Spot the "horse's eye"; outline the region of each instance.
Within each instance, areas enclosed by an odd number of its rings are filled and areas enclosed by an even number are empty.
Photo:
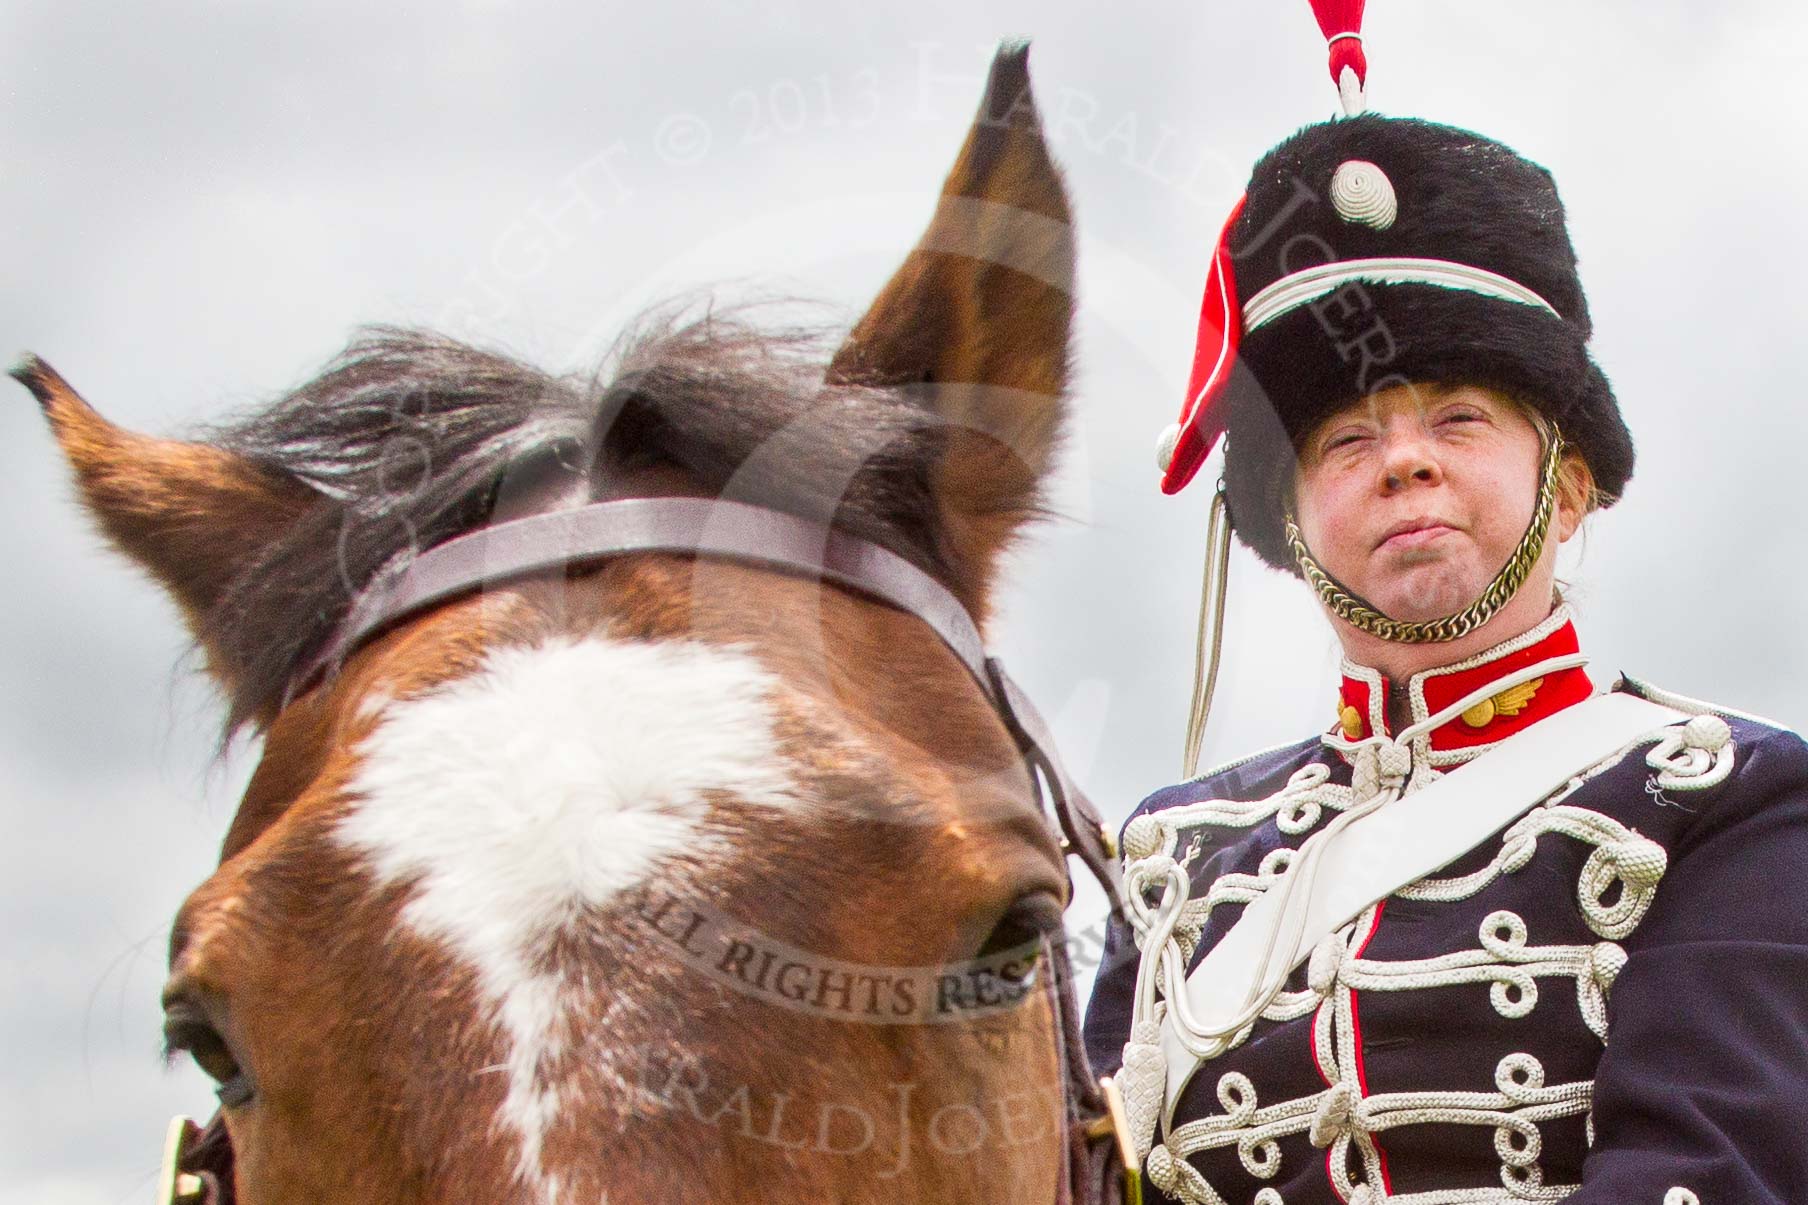
[[[253,1096],[250,1081],[225,1039],[197,1006],[189,1000],[178,998],[165,1005],[164,1052],[166,1060],[172,1060],[180,1053],[186,1052],[217,1084],[216,1093],[224,1106],[230,1107],[245,1103]]]
[[[1062,905],[1050,892],[1039,890],[1018,898],[1002,915],[980,948],[977,957],[982,959],[1015,953],[1033,955],[1044,938],[1059,939],[1062,929]]]
[[[937,978],[937,1011],[944,1015],[977,1015],[1014,1007],[1038,984],[1037,972],[1045,942],[1061,939],[1062,907],[1054,895],[1043,889],[1018,897],[999,918],[976,953],[969,960],[944,967]]]

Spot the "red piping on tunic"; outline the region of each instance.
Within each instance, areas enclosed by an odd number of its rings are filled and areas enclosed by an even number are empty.
[[[1358,992],[1352,988],[1350,994],[1351,1030],[1359,1091],[1364,1098],[1368,1095],[1365,1065],[1358,1010]],[[1360,958],[1376,934],[1386,902],[1385,898],[1378,903],[1368,931],[1350,957]],[[1385,1153],[1377,1137],[1370,1135],[1381,1168],[1382,1184],[1385,1195],[1392,1196],[1392,1186]],[[1316,1025],[1313,1030],[1312,1045],[1315,1065],[1329,1087],[1330,1080],[1323,1076],[1322,1067],[1317,1055]],[[1331,1164],[1332,1152],[1327,1149],[1326,1172],[1334,1193],[1337,1192]]]

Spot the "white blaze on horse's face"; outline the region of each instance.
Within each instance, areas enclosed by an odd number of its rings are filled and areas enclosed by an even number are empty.
[[[362,744],[352,809],[336,830],[341,844],[359,850],[382,883],[411,882],[415,889],[401,919],[421,935],[442,939],[480,967],[561,927],[583,906],[603,907],[624,889],[643,883],[667,857],[686,849],[703,857],[711,851],[702,827],[708,791],[732,792],[741,802],[788,809],[797,801],[777,754],[769,700],[779,684],[745,651],[693,642],[639,642],[594,636],[493,649],[482,669],[413,699],[385,703],[376,728]]]
[[[357,852],[381,888],[406,884],[410,893],[397,921],[417,936],[441,943],[473,973],[489,1017],[507,1040],[509,1088],[499,1118],[520,1137],[519,1175],[528,1183],[549,1189],[540,1161],[541,1137],[558,1112],[558,1088],[540,1081],[541,1067],[560,1058],[570,1029],[567,1012],[583,1006],[584,987],[565,982],[548,947],[589,909],[604,909],[624,891],[655,881],[681,855],[692,867],[734,855],[706,826],[712,792],[741,804],[788,811],[799,803],[778,750],[769,700],[779,685],[747,652],[692,642],[560,637],[532,646],[494,648],[482,669],[423,696],[386,705],[360,750],[361,764],[349,788],[350,809],[334,830],[340,844]]]

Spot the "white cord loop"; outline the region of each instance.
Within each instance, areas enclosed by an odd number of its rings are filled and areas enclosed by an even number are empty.
[[[1647,756],[1647,766],[1660,772],[1655,777],[1656,787],[1661,790],[1697,791],[1720,785],[1733,771],[1735,759],[1730,727],[1724,719],[1712,713],[1702,713],[1693,717],[1679,730],[1669,730]]]

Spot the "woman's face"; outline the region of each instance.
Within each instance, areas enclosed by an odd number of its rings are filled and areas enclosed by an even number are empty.
[[[1398,385],[1362,399],[1322,421],[1303,441],[1295,483],[1295,515],[1308,547],[1331,575],[1393,619],[1412,622],[1435,620],[1463,609],[1482,593],[1520,541],[1531,519],[1539,483],[1542,449],[1537,430],[1519,408],[1501,394],[1475,385]],[[1555,545],[1571,536],[1581,516],[1561,507],[1543,557],[1516,597],[1548,602],[1555,572]]]

